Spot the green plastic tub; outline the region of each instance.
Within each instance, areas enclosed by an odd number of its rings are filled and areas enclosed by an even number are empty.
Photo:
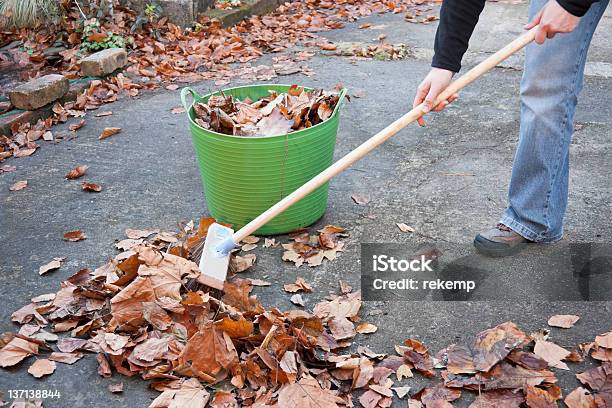
[[[221,93],[217,92],[201,96],[188,87],[181,90],[181,98],[187,113],[208,207],[210,214],[220,222],[231,224],[236,231],[332,164],[339,118],[339,109],[347,90],[341,90],[339,101],[332,115],[328,120],[309,128],[283,135],[272,135],[264,137],[243,137],[221,134],[201,127],[195,123],[193,107],[194,102],[206,102],[210,96]],[[257,231],[258,236],[287,233],[315,223],[324,214],[327,205],[328,187],[326,183],[273,219]],[[285,93],[291,85],[268,84],[244,86],[222,90],[225,95],[231,95],[241,100],[249,96],[253,101],[267,95],[269,90]],[[191,105],[187,101],[189,93],[193,98]]]

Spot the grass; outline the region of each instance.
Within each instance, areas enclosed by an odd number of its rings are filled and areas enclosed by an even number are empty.
[[[16,27],[20,28],[27,27],[34,27],[41,22],[51,22],[57,18],[58,14],[58,2],[54,0],[0,0],[0,14],[4,23],[8,27]]]

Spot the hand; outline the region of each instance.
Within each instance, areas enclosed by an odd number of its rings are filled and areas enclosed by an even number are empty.
[[[423,112],[426,113],[432,110],[437,112],[442,110],[450,103],[456,100],[459,96],[458,94],[454,94],[445,101],[441,102],[437,106],[433,106],[437,97],[451,82],[454,73],[448,70],[437,68],[432,68],[425,78],[418,87],[413,103],[413,108],[417,107],[419,104],[424,103]],[[424,126],[425,124],[423,117],[419,117],[418,121],[419,126]]]
[[[558,33],[567,33],[573,31],[580,21],[580,17],[575,16],[567,11],[554,0],[549,0],[542,8],[533,19],[533,20],[526,25],[524,29],[530,29],[540,24],[535,37],[535,43],[542,44],[548,38],[552,38]]]

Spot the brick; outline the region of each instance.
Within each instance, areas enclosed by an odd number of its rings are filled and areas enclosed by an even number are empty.
[[[126,49],[120,48],[110,48],[92,54],[80,61],[81,73],[84,76],[104,76],[110,74],[116,70],[125,66],[128,62]]]
[[[30,81],[17,87],[8,93],[11,102],[16,108],[27,110],[34,110],[44,106],[60,98],[65,95],[69,88],[69,81],[64,76],[56,74],[51,74]]]

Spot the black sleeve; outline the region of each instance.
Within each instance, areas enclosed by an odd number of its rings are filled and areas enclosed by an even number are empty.
[[[432,63],[433,67],[445,69],[455,72],[459,71],[461,67],[461,60],[468,47],[469,38],[472,34],[480,14],[484,8],[485,0],[444,0],[440,12],[440,22],[436,34],[434,46],[435,52]]]
[[[582,17],[586,13],[590,7],[596,0],[557,0],[558,3],[568,12],[578,17]]]

